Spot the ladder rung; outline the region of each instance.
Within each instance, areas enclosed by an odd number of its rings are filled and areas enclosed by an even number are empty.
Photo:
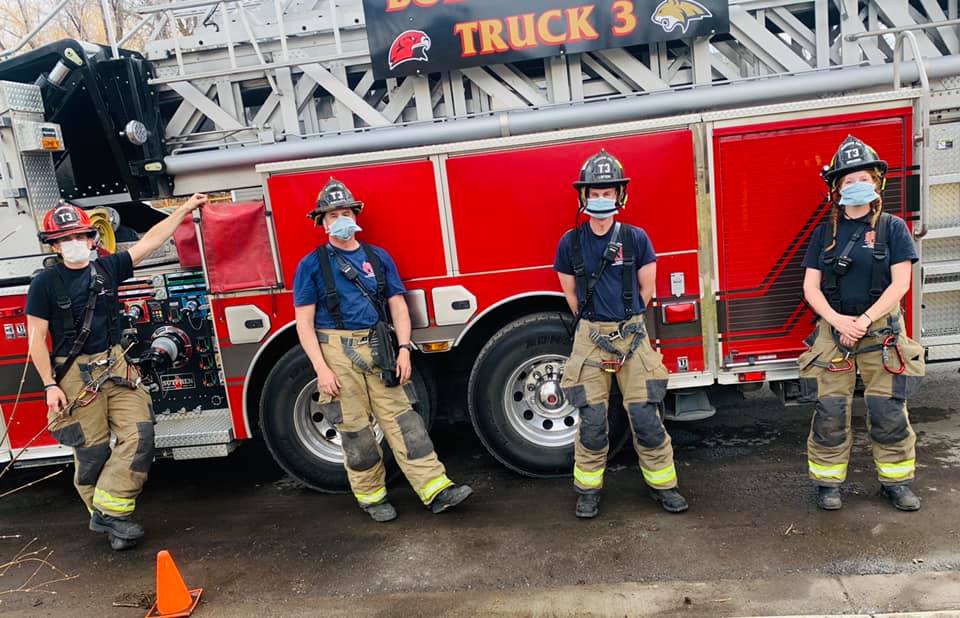
[[[921,336],[920,343],[925,346],[932,346],[947,345],[960,344],[960,334],[955,335],[948,335],[925,337]]]
[[[951,260],[947,261],[929,262],[924,264],[922,268],[925,282],[930,277],[956,275],[960,275],[960,260]]]
[[[960,237],[960,226],[929,229],[927,233],[923,238],[923,240],[927,240],[956,237]]]

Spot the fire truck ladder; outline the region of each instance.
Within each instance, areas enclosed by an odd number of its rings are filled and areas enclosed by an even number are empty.
[[[913,58],[924,59],[929,91],[915,148],[926,152],[924,214],[927,234],[920,242],[925,264],[918,289],[924,308],[922,341],[931,348],[931,358],[960,358],[960,145],[960,23],[957,0],[729,0],[730,33],[689,39],[393,79],[376,80],[372,73],[361,0],[162,0],[137,9],[142,19],[118,40],[108,31],[109,52],[115,57],[139,38],[153,71],[147,82],[158,94],[163,125],[164,168],[176,193],[250,188],[259,191],[256,163],[476,139],[714,109],[891,89],[900,54],[910,52],[901,70],[903,82],[918,82],[923,72]],[[110,2],[100,0],[106,13]]]

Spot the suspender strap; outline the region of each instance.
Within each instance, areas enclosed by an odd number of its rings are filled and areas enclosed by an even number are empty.
[[[72,301],[67,291],[65,283],[59,271],[55,265],[50,268],[57,307],[61,322],[63,333],[63,337],[57,346],[53,351],[53,356],[58,356],[60,351],[66,343],[75,339],[77,332],[75,326],[75,321],[72,312]]]
[[[876,302],[880,297],[885,289],[890,285],[892,278],[890,271],[890,258],[887,238],[891,215],[887,213],[881,213],[877,223],[876,234],[874,246],[870,295],[871,304]]]
[[[386,286],[386,280],[382,263],[375,250],[369,245],[361,242],[361,246],[364,250],[367,260],[371,264],[376,280],[376,301],[371,300],[375,305],[382,320],[387,321],[387,312],[384,306]],[[366,293],[366,287],[362,290]]]
[[[102,279],[104,293],[106,297],[108,308],[108,312],[109,346],[118,345],[120,342],[120,335],[119,322],[120,310],[117,287],[108,271],[102,265],[99,261],[95,260],[91,263],[94,269],[94,273]]]
[[[637,281],[635,264],[633,240],[631,232],[631,226],[624,224],[620,231],[619,242],[622,249],[623,258],[622,281],[624,309],[625,319],[629,319],[633,314],[633,303],[635,288]]]
[[[851,236],[838,257],[830,253],[825,253],[824,260],[825,270],[822,276],[821,288],[831,307],[838,311],[842,311],[841,307],[842,302],[839,285],[839,279],[841,275],[836,272],[836,264],[848,261],[851,253],[864,234],[866,226],[860,226]]]
[[[384,304],[382,290],[385,286],[384,277],[379,259],[375,257],[372,261],[369,256],[374,252],[368,245],[361,245],[364,249],[367,255],[367,260],[371,263],[377,282],[376,296],[371,296],[369,291],[360,279],[360,275],[357,271],[339,252],[333,251],[336,260],[339,268],[346,278],[356,286],[360,292],[374,308],[378,316],[378,320],[387,321],[386,311]]]
[[[329,255],[334,254],[327,244],[317,248],[316,252],[324,284],[324,293],[325,305],[333,320],[337,329],[344,329],[342,314],[340,310],[340,299],[336,289],[335,280],[329,260]]]
[[[98,266],[90,266],[90,285],[87,303],[86,303],[79,332],[77,332],[65,361],[55,367],[54,373],[55,381],[59,382],[65,375],[80,353],[90,334],[98,296],[103,292],[106,281],[101,273],[102,268]]]
[[[593,297],[596,286],[607,266],[615,260],[622,247],[622,237],[621,233],[622,227],[620,222],[615,222],[611,237],[611,241],[604,253],[596,270],[587,281],[585,288],[584,299],[579,308],[578,316],[578,320],[584,315]],[[575,254],[579,253],[579,261],[583,262],[582,248],[578,242],[575,246]],[[581,229],[586,233],[588,224],[587,222]],[[577,240],[579,236],[579,232],[573,237]],[[576,263],[577,259],[575,256],[574,260]],[[579,252],[576,249],[582,249]]]
[[[588,281],[586,272],[580,235],[582,230],[585,230],[587,223],[582,226],[573,228],[569,233],[571,235],[571,254],[575,280],[577,298],[586,298]],[[583,310],[582,305],[579,312],[582,316]]]

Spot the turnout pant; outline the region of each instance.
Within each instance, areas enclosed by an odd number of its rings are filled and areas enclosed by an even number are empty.
[[[135,367],[128,366],[120,346],[99,354],[79,356],[59,384],[69,401],[74,401],[89,382],[102,374],[104,360],[111,356],[117,360],[110,371],[114,378],[105,382],[96,396],[88,405],[75,407],[70,414],[57,418],[56,413],[49,416],[51,434],[63,445],[74,448],[75,486],[88,511],[95,509],[109,516],[124,517],[132,514],[154,458],[154,421],[150,396],[142,386],[131,386],[139,376]],[[111,433],[117,438],[112,448],[110,444]]]
[[[840,485],[846,477],[852,443],[851,414],[857,372],[861,377],[865,388],[864,395],[867,411],[867,425],[872,444],[873,457],[881,484],[888,485],[908,483],[914,478],[916,436],[910,424],[906,401],[917,389],[925,371],[923,347],[906,336],[901,315],[894,314],[876,320],[851,354],[852,367],[848,367],[833,337],[831,326],[822,319],[806,341],[809,348],[799,359],[800,369],[801,402],[817,402],[807,443],[809,477],[818,485]],[[898,348],[875,349],[889,336],[894,337]]]
[[[428,504],[444,489],[453,484],[437,456],[421,416],[413,409],[405,387],[385,387],[374,367],[373,352],[367,341],[368,331],[322,329],[317,332],[325,361],[342,383],[338,398],[320,394],[319,405],[324,414],[337,428],[341,436],[346,471],[352,491],[361,506],[377,504],[386,499],[386,478],[382,452],[372,423],[377,423],[391,449],[401,470],[424,504]]]
[[[666,394],[668,373],[662,361],[662,355],[653,350],[643,328],[643,316],[636,316],[624,323],[580,321],[570,357],[565,366],[561,387],[568,402],[579,409],[579,424],[575,447],[574,484],[579,493],[595,493],[601,490],[609,446],[608,427],[609,398],[613,378],[617,380],[631,427],[634,447],[639,459],[640,469],[646,484],[657,489],[669,489],[678,485],[671,440],[662,423],[659,408]],[[606,371],[601,367],[602,361],[615,359],[628,352],[636,335],[630,334],[619,338],[613,334],[628,328],[639,328],[642,339],[633,353],[616,373]],[[604,350],[591,339],[591,331],[619,350],[619,355]]]

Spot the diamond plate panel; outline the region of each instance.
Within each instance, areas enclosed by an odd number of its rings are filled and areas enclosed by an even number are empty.
[[[960,226],[960,183],[949,183],[951,184],[934,185],[930,187],[927,205],[927,216],[928,228],[933,229]]]
[[[942,346],[930,346],[927,351],[927,359],[933,361],[938,361],[951,360],[960,358],[960,345],[944,345]]]
[[[41,219],[46,212],[54,208],[60,199],[60,192],[57,182],[56,174],[51,155],[47,153],[22,153],[22,159],[25,179],[27,186],[28,197],[36,218]]]
[[[44,113],[44,108],[40,88],[32,84],[27,84],[5,81],[0,81],[0,114],[11,110],[27,112]]]
[[[950,292],[924,293],[921,314],[922,337],[934,337],[960,334],[960,291],[948,291]]]
[[[960,237],[945,238],[925,240],[922,241],[922,255],[924,263],[955,260],[960,259]]]
[[[960,170],[960,122],[936,124],[930,127],[930,143],[927,153],[927,166],[928,174],[933,175],[953,174]]]
[[[157,448],[176,448],[180,447],[228,443],[234,439],[231,416],[228,409],[218,409],[199,412],[191,412],[157,415],[157,423],[155,427],[155,444]]]
[[[235,448],[233,444],[219,444],[215,445],[198,446],[179,448],[174,448],[172,452],[174,460],[203,459],[205,458],[224,457],[228,456]]]

